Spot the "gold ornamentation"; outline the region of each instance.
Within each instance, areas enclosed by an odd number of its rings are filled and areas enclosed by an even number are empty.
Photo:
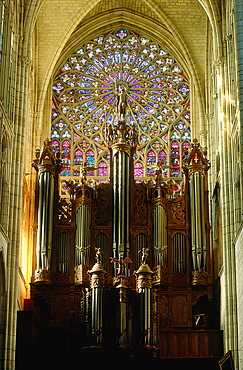
[[[74,273],[75,285],[79,285],[88,286],[89,284],[88,274],[87,273],[88,269],[86,265],[81,265],[83,264],[74,267]]]
[[[42,268],[35,270],[34,280],[34,284],[52,284],[52,274],[51,270],[47,269],[40,269]]]
[[[167,267],[161,265],[157,265],[154,269],[153,281],[153,285],[156,285],[167,284],[168,280],[168,271]]]
[[[102,183],[97,186],[97,197],[95,200],[95,221],[97,225],[108,225],[109,215],[109,199],[110,191],[109,184],[106,184]]]
[[[137,130],[128,126],[125,122],[119,122],[117,127],[112,128],[111,126],[108,127],[107,132],[107,141],[113,152],[113,156],[119,151],[125,151],[129,156],[131,152],[131,148],[134,147],[137,143]]]
[[[133,272],[136,277],[136,288],[139,292],[140,289],[147,288],[151,289],[152,287],[152,277],[154,273],[152,272],[150,268],[146,263],[142,263],[138,270]]]
[[[147,200],[147,189],[144,185],[143,183],[136,183],[134,188],[135,192],[135,208],[134,212],[135,218],[135,222],[138,224],[145,224],[146,226],[148,214],[148,208],[146,200]]]
[[[172,214],[172,218],[173,222],[177,224],[186,222],[185,221],[185,200],[183,196],[177,196],[174,200],[171,207]]]
[[[62,224],[60,225],[66,224],[70,224],[72,220],[72,204],[66,201],[68,200],[61,198],[58,205],[58,224]]]
[[[87,271],[88,274],[90,278],[90,285],[91,289],[96,288],[102,288],[105,286],[106,276],[107,278],[107,273],[104,269],[102,265],[102,258],[103,250],[100,248],[95,248],[96,255],[95,257],[97,262],[95,264],[92,269]]]
[[[192,285],[207,285],[208,281],[208,276],[207,272],[206,272],[201,269],[193,271],[192,272]]]
[[[119,258],[113,257],[111,257],[111,263],[113,263],[118,262],[117,269],[117,276],[125,276],[125,268],[126,264],[131,263],[132,263],[132,261],[129,257],[125,257],[124,259],[123,255],[119,255]]]

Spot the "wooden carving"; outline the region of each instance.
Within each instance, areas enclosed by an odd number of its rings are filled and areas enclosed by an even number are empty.
[[[70,203],[65,199],[61,199],[58,205],[58,223],[59,225],[70,224],[72,219],[72,204]]]
[[[176,296],[173,300],[172,309],[173,325],[176,326],[187,326],[187,301],[185,297],[183,296]]]
[[[148,215],[148,211],[146,199],[147,190],[145,186],[141,183],[137,184],[135,184],[135,213],[134,211],[135,217],[135,223],[140,224],[147,224]]]
[[[185,222],[185,200],[183,196],[177,196],[173,201],[171,208],[172,214],[172,219],[175,224],[181,224]]]
[[[109,203],[110,193],[109,184],[100,184],[97,189],[97,198],[95,202],[95,223],[98,225],[108,225],[109,213]]]

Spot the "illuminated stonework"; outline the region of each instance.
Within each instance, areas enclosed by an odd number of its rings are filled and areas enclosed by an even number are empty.
[[[107,148],[106,135],[108,127],[117,125],[117,112],[118,94],[122,92],[126,100],[126,122],[138,131],[138,141],[136,155],[134,155],[134,176],[138,182],[156,176],[156,165],[160,160],[163,165],[163,176],[170,177],[174,180],[176,190],[180,189],[182,176],[181,169],[181,163],[183,154],[190,145],[190,88],[185,74],[174,58],[155,42],[131,31],[119,30],[96,38],[84,44],[67,58],[57,74],[53,84],[52,128],[51,135],[52,145],[55,150],[59,149],[62,154],[63,164],[62,179],[77,178],[80,174],[80,165],[86,162],[87,166],[94,166],[98,168],[90,173],[88,177],[102,183],[108,179],[109,153]]]

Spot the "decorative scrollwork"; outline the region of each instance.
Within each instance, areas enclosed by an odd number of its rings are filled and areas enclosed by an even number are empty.
[[[97,191],[98,194],[95,205],[95,220],[97,225],[108,225],[109,207],[109,188],[108,184],[99,184]]]
[[[185,200],[183,196],[177,196],[173,202],[172,205],[171,209],[172,213],[172,218],[173,222],[177,224],[186,222],[185,221]]]
[[[135,222],[138,224],[146,224],[147,220],[147,216],[148,212],[146,201],[146,194],[147,190],[145,186],[141,183],[137,183],[139,184],[135,184],[135,213],[134,211],[135,217]]]
[[[71,222],[72,216],[72,204],[68,202],[64,199],[61,199],[59,203],[58,210],[58,224],[68,224]]]

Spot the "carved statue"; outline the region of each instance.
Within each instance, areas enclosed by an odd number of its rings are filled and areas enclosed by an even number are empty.
[[[141,251],[138,252],[142,254],[141,260],[141,264],[147,264],[148,255],[149,249],[144,247],[143,247]]]
[[[95,254],[96,252],[95,256],[96,262],[98,264],[102,264],[102,258],[103,250],[99,247],[97,248],[95,248]]]
[[[158,162],[156,166],[156,185],[157,187],[161,185],[161,181],[163,180],[163,170],[169,167],[166,164],[165,166],[164,160],[162,160]]]
[[[111,263],[118,262],[117,271],[117,276],[124,276],[125,274],[125,264],[128,263],[132,263],[132,261],[129,257],[125,257],[125,258],[121,255],[119,255],[119,258],[113,257],[111,257]]]
[[[81,168],[80,173],[80,183],[83,185],[87,185],[87,173],[90,172],[97,170],[97,168],[93,166],[87,166],[87,165],[86,161]]]
[[[85,164],[81,167],[80,172],[80,181],[82,185],[87,184],[87,176],[86,178],[87,174],[86,163],[83,163]]]
[[[124,121],[125,119],[126,109],[127,105],[126,96],[125,92],[123,90],[119,92],[118,91],[117,98],[117,109],[118,121]]]

